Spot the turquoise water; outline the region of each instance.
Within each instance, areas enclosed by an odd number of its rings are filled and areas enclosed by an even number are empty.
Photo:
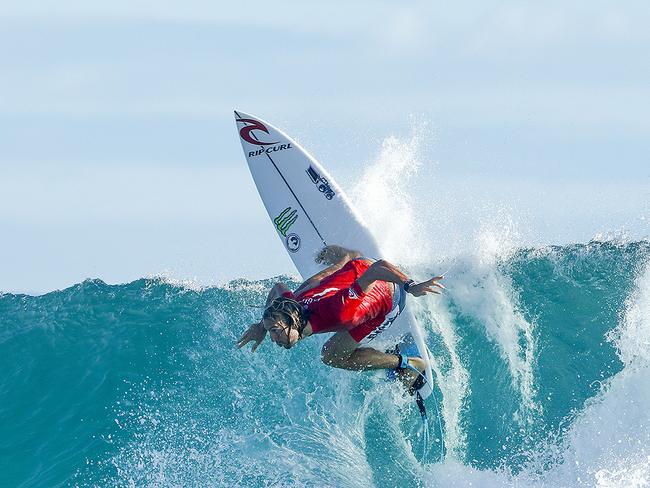
[[[439,461],[441,442],[432,398],[428,400],[432,433],[430,446],[423,446],[419,418],[414,405],[378,373],[355,373],[328,368],[318,361],[323,337],[311,338],[289,352],[266,343],[255,354],[234,349],[234,341],[259,311],[246,305],[260,303],[274,280],[235,280],[222,287],[194,287],[159,279],[143,279],[116,286],[94,279],[40,296],[1,294],[0,303],[0,486],[262,486],[634,486],[650,479],[650,270],[650,242],[602,242],[518,250],[488,263],[469,257],[457,257],[446,278],[447,294],[411,303],[429,334],[428,342],[436,358],[437,392],[444,430],[444,461]]]

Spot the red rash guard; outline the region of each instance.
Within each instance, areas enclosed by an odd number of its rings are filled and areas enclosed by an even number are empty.
[[[347,330],[355,341],[359,342],[384,322],[385,317],[392,309],[393,286],[385,281],[375,281],[370,290],[364,294],[355,282],[369,267],[370,263],[360,259],[356,259],[349,262],[339,270],[321,281],[317,286],[296,296],[291,292],[287,292],[282,295],[296,300],[305,306],[308,311],[313,334]]]

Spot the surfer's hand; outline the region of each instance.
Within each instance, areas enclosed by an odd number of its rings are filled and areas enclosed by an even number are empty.
[[[408,289],[408,293],[412,294],[414,296],[418,297],[423,296],[429,293],[438,294],[442,293],[438,290],[442,290],[446,288],[438,281],[443,280],[444,276],[437,276],[421,283],[411,285]]]
[[[250,325],[249,327],[240,338],[237,342],[237,346],[239,349],[250,342],[254,342],[250,352],[254,352],[264,339],[266,335],[266,331],[261,321]]]

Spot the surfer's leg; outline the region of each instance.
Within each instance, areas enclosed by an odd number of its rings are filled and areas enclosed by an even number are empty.
[[[399,365],[399,359],[397,355],[382,352],[378,350],[368,347],[359,347],[359,344],[353,339],[348,331],[340,331],[333,335],[324,345],[322,351],[322,361],[327,365],[338,368],[358,371],[378,369],[396,369]],[[419,358],[409,358],[409,363],[420,370],[424,370],[424,361]]]

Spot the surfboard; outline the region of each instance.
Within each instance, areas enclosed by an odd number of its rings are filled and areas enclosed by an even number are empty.
[[[325,168],[301,146],[279,129],[260,118],[235,110],[235,118],[243,150],[255,184],[277,234],[301,276],[306,279],[324,268],[313,260],[325,245],[335,244],[360,251],[365,256],[378,259],[383,257],[380,247],[345,193]],[[389,346],[401,345],[405,348],[414,344],[426,364],[425,374],[428,384],[419,392],[424,399],[431,394],[432,376],[430,353],[424,340],[424,333],[407,304],[405,310],[390,324],[378,334],[371,334],[361,343],[382,350]]]

